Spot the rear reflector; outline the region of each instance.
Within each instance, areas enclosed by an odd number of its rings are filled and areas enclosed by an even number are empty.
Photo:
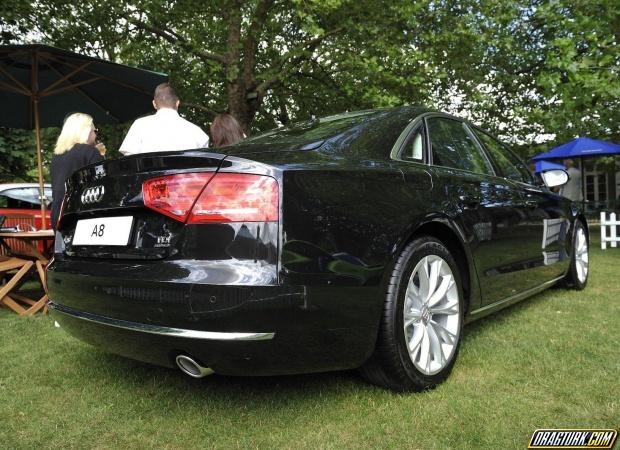
[[[249,174],[204,172],[200,173],[179,174],[149,179],[143,183],[143,196],[145,206],[176,220],[193,224],[202,223],[277,221],[279,216],[279,197],[277,181],[271,177]]]
[[[188,173],[165,176],[149,179],[143,183],[143,198],[145,206],[167,216],[180,221],[185,222],[197,198],[211,178],[214,176],[214,172],[205,172],[201,173]]]
[[[217,173],[204,190],[197,201],[188,219],[188,223],[210,223],[243,222],[277,221],[279,216],[279,197],[277,181],[271,177],[258,175],[230,173]]]

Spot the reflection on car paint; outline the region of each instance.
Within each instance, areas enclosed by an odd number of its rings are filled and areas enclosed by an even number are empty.
[[[476,236],[479,241],[486,241],[491,240],[492,237],[493,227],[491,222],[480,222],[473,225],[473,229]]]
[[[357,280],[362,285],[381,276],[384,266],[369,266],[360,259],[345,252],[340,252],[330,253],[316,245],[305,241],[295,240],[291,240],[286,242],[283,253],[283,268],[290,273],[307,274],[331,273]]]
[[[569,224],[567,220],[563,218],[559,218],[557,219],[543,219],[543,230],[542,249],[546,248],[552,243],[559,241],[564,242],[566,238],[566,234]]]
[[[548,251],[543,252],[544,261],[544,265],[551,265],[564,260],[567,259],[568,256],[565,250],[561,249],[562,250],[546,252]]]

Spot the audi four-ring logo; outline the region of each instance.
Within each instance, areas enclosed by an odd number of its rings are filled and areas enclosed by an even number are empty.
[[[81,200],[82,204],[89,204],[94,203],[99,201],[103,198],[105,190],[103,186],[96,186],[89,188],[84,191],[81,196]]]

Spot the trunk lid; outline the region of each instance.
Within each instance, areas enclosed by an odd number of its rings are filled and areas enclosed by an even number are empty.
[[[165,152],[144,154],[98,163],[84,168],[74,173],[68,181],[61,219],[58,228],[62,236],[62,244],[64,255],[71,257],[90,257],[122,259],[163,259],[178,250],[175,245],[183,231],[184,223],[164,216],[145,207],[143,201],[142,184],[147,179],[172,173],[195,172],[216,172],[227,155],[202,151],[185,151],[183,152]],[[133,218],[127,245],[72,245],[78,221],[96,218],[129,217]]]

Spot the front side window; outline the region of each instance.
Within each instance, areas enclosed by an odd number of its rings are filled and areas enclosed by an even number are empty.
[[[489,153],[492,159],[498,167],[504,177],[514,180],[528,183],[532,181],[531,176],[528,170],[521,161],[506,148],[503,144],[484,132],[474,129],[476,136],[482,143]]]
[[[464,124],[456,120],[441,118],[431,118],[427,120],[434,165],[459,169],[481,174],[494,175],[493,170],[489,162],[486,157],[464,128]]]

